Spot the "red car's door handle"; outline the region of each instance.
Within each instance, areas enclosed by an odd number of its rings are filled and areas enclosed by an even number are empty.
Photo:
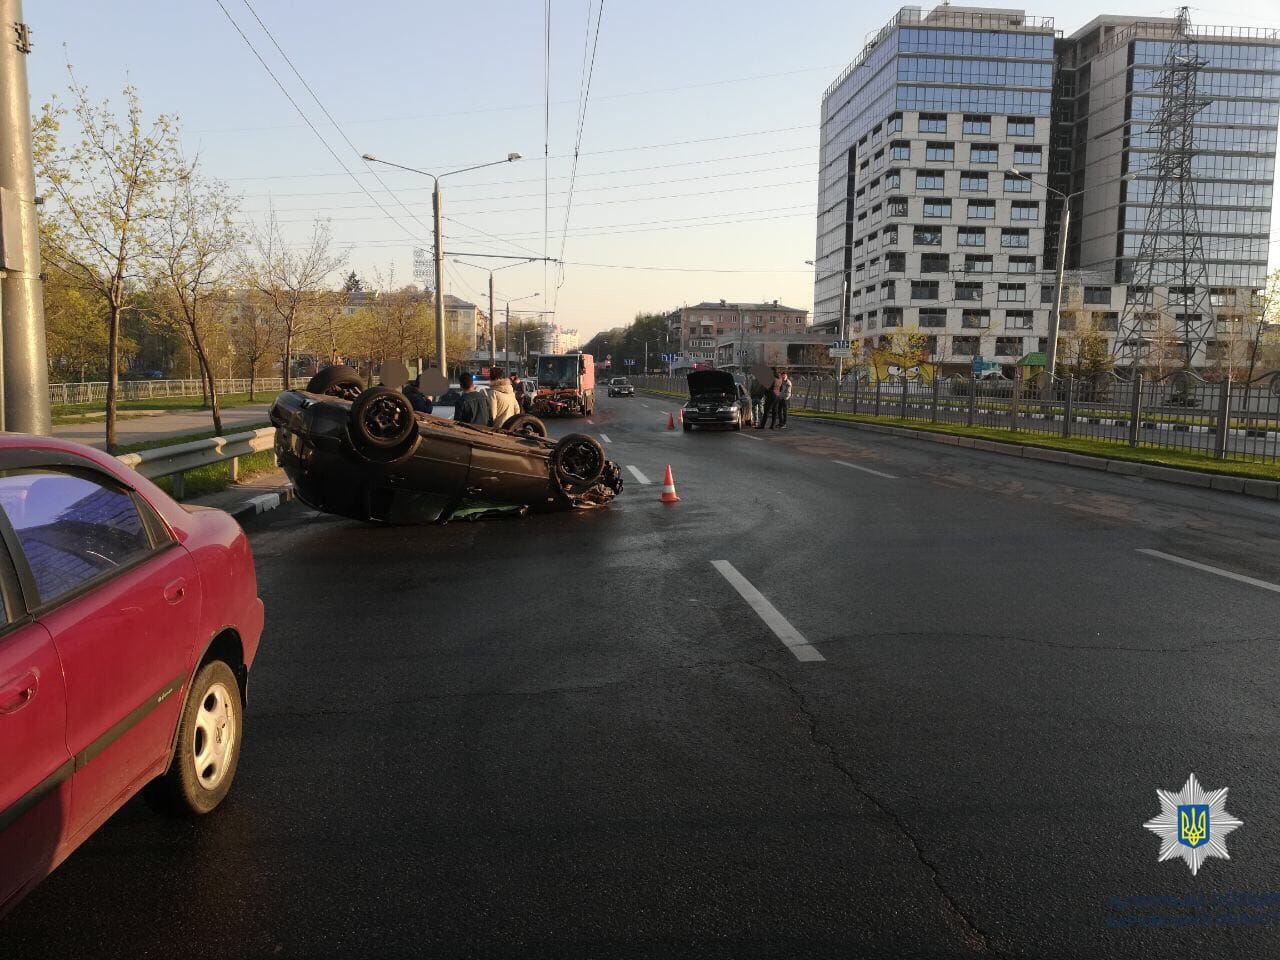
[[[164,598],[171,604],[176,604],[182,601],[185,596],[185,579],[179,578],[168,584],[164,589]]]
[[[35,696],[38,686],[38,675],[32,670],[19,680],[0,691],[0,715],[6,715],[15,713],[31,701]]]

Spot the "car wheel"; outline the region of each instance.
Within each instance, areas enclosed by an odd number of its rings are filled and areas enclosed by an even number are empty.
[[[562,487],[585,488],[599,479],[605,469],[606,459],[603,447],[593,438],[584,434],[569,434],[557,442],[551,456],[552,473],[557,483]]]
[[[365,388],[364,382],[355,369],[347,366],[332,366],[321,371],[310,379],[306,388],[307,392],[337,397],[345,400],[354,401]]]
[[[547,437],[548,432],[544,422],[535,416],[523,413],[512,417],[505,422],[501,429],[506,432],[521,436],[543,438]]]
[[[684,432],[692,432],[692,425],[685,423],[683,427]]]
[[[402,393],[389,387],[379,386],[363,391],[352,404],[349,423],[353,440],[362,453],[374,459],[396,458],[406,453],[416,439],[418,428],[412,405]]]
[[[229,665],[218,659],[203,665],[190,687],[180,718],[174,756],[168,772],[148,786],[147,798],[154,804],[175,813],[198,816],[210,813],[222,802],[231,787],[241,750],[243,731],[242,699],[236,678]]]

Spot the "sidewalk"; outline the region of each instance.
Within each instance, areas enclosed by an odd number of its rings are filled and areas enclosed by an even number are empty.
[[[243,526],[249,520],[263,513],[281,506],[294,498],[293,489],[283,470],[279,468],[256,476],[246,482],[233,484],[218,492],[185,500],[186,504],[212,507],[228,512]]]
[[[117,422],[117,442],[123,445],[212,430],[212,419],[208,410],[194,410],[162,413]],[[269,401],[228,408],[222,411],[224,434],[239,432],[249,424],[265,425],[270,407]],[[100,420],[85,423],[54,425],[53,436],[86,444],[100,449],[104,448],[104,423]]]

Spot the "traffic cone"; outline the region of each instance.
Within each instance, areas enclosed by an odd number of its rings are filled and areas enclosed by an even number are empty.
[[[678,422],[682,427],[684,423],[683,411],[683,407],[678,409]]]
[[[679,502],[680,498],[676,494],[672,472],[669,463],[666,468],[662,492],[660,498],[660,502],[665,503],[672,503]]]
[[[675,424],[674,415],[669,412],[668,423],[667,430],[675,430]]]

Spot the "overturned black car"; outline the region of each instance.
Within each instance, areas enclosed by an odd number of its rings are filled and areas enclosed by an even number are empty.
[[[524,509],[539,511],[592,507],[609,503],[622,489],[621,471],[592,436],[571,434],[555,442],[546,438],[546,428],[537,418],[522,413],[496,430],[415,412],[402,392],[385,386],[367,388],[351,368],[331,367],[314,376],[305,390],[284,391],[277,397],[269,416],[276,429],[275,451],[300,500],[319,510],[358,519],[400,523],[444,522],[456,516],[473,517]]]

